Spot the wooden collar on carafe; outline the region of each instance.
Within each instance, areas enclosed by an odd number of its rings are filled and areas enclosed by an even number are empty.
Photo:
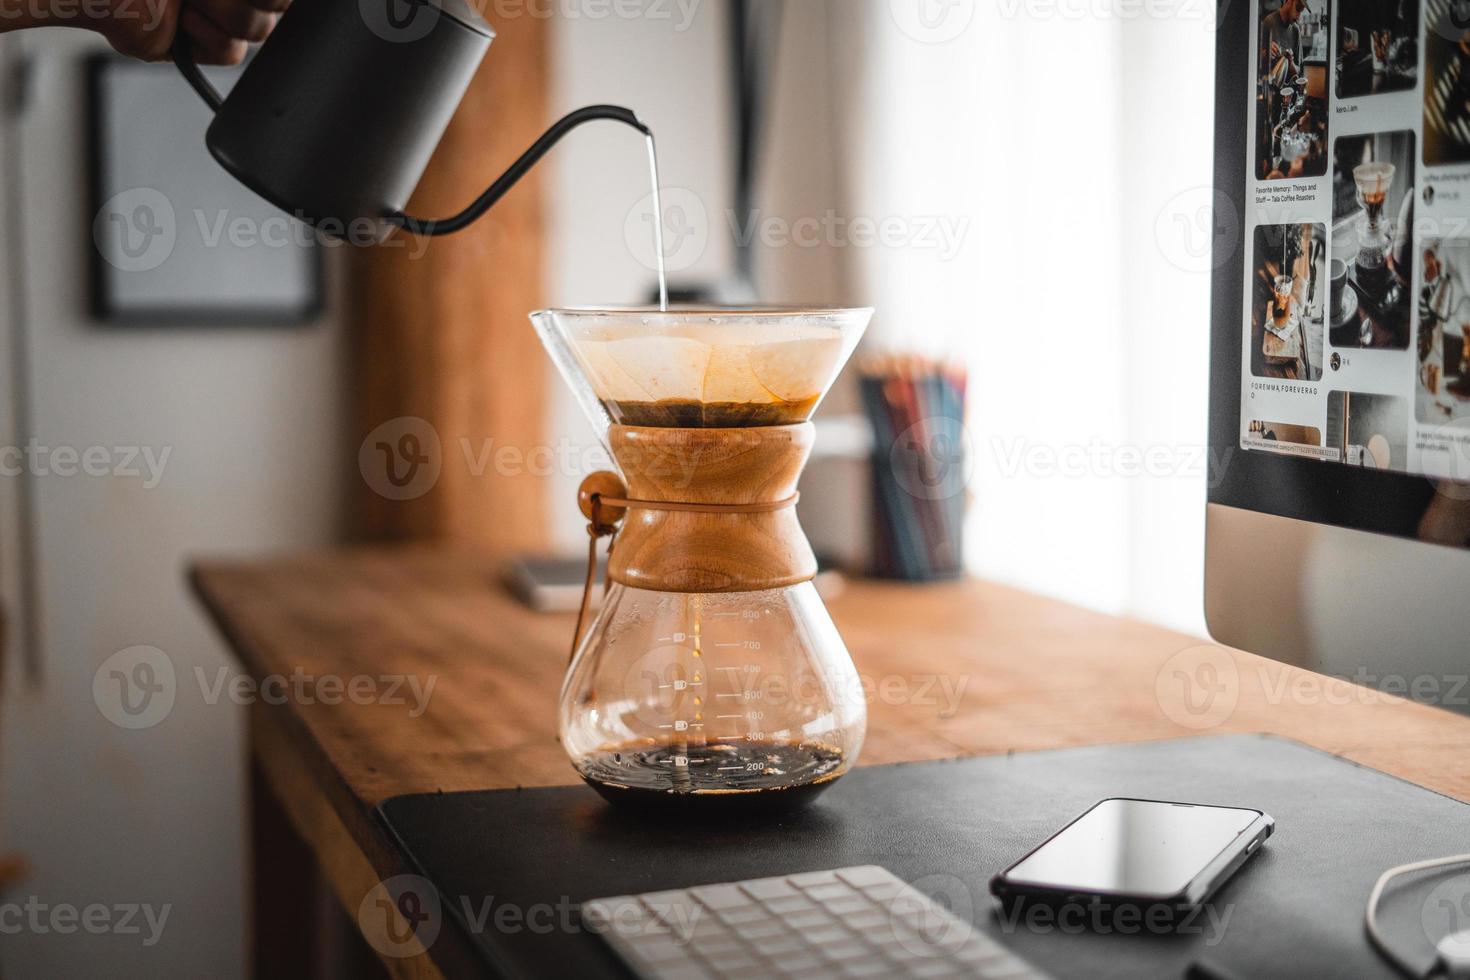
[[[573,650],[579,642],[595,575],[597,538],[615,536],[609,547],[608,581],[645,590],[692,593],[749,592],[784,587],[810,580],[816,573],[816,561],[795,514],[796,485],[811,449],[815,429],[809,422],[794,425],[721,429],[694,429],[610,426],[609,446],[628,482],[605,470],[587,477],[579,490],[579,506],[589,521],[589,564]]]

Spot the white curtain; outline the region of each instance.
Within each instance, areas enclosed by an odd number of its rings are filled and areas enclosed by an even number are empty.
[[[974,572],[1097,608],[1200,632],[1208,361],[1213,5],[1182,1],[1174,7],[1105,0],[828,0],[826,48],[844,211],[905,230],[889,244],[844,250],[845,291],[879,310],[870,338],[875,345],[960,355],[969,365],[974,468],[967,547]]]

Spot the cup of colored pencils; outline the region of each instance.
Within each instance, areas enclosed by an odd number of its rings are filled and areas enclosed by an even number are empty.
[[[955,578],[963,573],[963,521],[966,508],[969,442],[964,425],[967,374],[959,364],[913,355],[882,354],[863,359],[859,364],[862,404],[873,431],[872,477],[874,574],[911,581],[931,581]]]

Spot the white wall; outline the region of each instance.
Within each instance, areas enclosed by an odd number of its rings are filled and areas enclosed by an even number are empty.
[[[1210,202],[1213,20],[1194,4],[1157,17],[1097,4],[929,4],[930,24],[918,19],[919,3],[827,0],[800,5],[810,60],[827,66],[826,84],[804,87],[799,99],[826,90],[830,112],[807,110],[840,194],[844,215],[897,223],[913,235],[894,246],[841,244],[837,301],[877,307],[867,345],[963,357],[970,368],[969,423],[975,461],[966,542],[969,567],[981,575],[1104,610],[1202,632],[1202,564],[1209,315],[1207,206]],[[930,221],[948,222],[956,248],[936,248],[921,232]],[[766,257],[768,267],[816,260],[789,246]],[[807,162],[795,128],[784,146],[790,161]]]
[[[0,850],[19,850],[34,864],[35,876],[3,900],[73,905],[139,903],[171,906],[160,943],[144,949],[141,935],[34,934],[29,928],[0,942],[0,967],[10,976],[237,976],[243,974],[245,755],[242,709],[225,700],[209,705],[193,675],[197,666],[211,678],[230,658],[184,583],[191,558],[317,547],[336,537],[343,465],[354,457],[343,443],[342,331],[330,318],[303,329],[173,328],[98,328],[86,315],[85,101],[80,58],[95,48],[81,32],[5,36],[3,50],[12,61],[19,41],[37,54],[40,72],[27,116],[4,137],[20,140],[25,192],[24,249],[32,300],[27,330],[34,437],[47,446],[144,446],[171,452],[156,489],[124,477],[41,477],[34,480],[44,677],[34,686],[21,677],[17,630],[7,636],[9,660],[0,724]],[[126,731],[105,720],[93,700],[93,672],[113,652],[141,643],[165,650],[177,670],[177,701],[166,719],[149,729]],[[0,531],[0,552],[12,560],[15,528]],[[11,576],[3,600],[10,615],[20,607]],[[15,497],[15,478],[2,478],[4,499]],[[27,435],[11,430],[0,444],[23,443]]]

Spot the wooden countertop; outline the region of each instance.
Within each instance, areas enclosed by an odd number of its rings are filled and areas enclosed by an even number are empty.
[[[287,813],[319,857],[345,906],[352,911],[377,878],[402,869],[370,814],[375,804],[398,794],[575,783],[575,774],[556,740],[555,716],[573,618],[531,612],[505,593],[495,558],[470,552],[417,547],[359,549],[248,563],[202,564],[193,574],[196,589],[250,676],[302,677],[306,691],[338,692],[335,698],[291,696],[251,707],[253,753]],[[1470,799],[1470,720],[1138,622],[1111,617],[992,583],[973,581],[920,586],[854,581],[828,604],[862,677],[873,685],[861,765],[1220,732],[1271,731],[1463,799]],[[400,703],[353,703],[353,678],[370,678],[380,694],[397,680]],[[315,686],[322,677],[340,678],[341,689]],[[428,706],[415,717],[415,685]],[[403,976],[419,974],[400,961],[393,971]]]

